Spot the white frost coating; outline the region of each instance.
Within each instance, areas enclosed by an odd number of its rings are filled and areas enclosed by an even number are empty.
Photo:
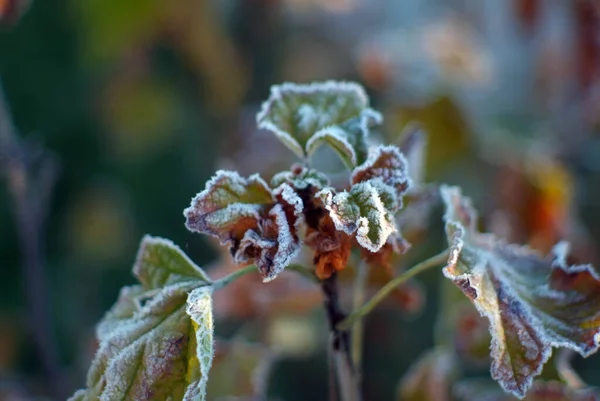
[[[309,98],[316,95],[333,96],[339,99],[350,101],[359,114],[351,117],[360,117],[359,125],[363,135],[367,136],[370,122],[379,123],[383,120],[381,114],[369,108],[369,100],[363,87],[355,83],[348,82],[326,81],[307,84],[284,83],[272,86],[269,99],[262,104],[261,110],[257,115],[257,123],[259,128],[271,131],[299,157],[304,158],[307,153],[306,148],[301,145],[315,133],[309,131],[314,127],[318,130],[334,123],[327,109],[321,110],[310,102],[311,100],[318,101],[318,97],[314,99]],[[304,138],[294,138],[293,134],[279,125],[273,118],[272,114],[276,113],[275,109],[282,104],[284,104],[285,112],[289,114],[295,112],[299,116],[298,127],[304,131]],[[298,105],[298,110],[291,110],[285,103],[286,96],[299,102],[306,101]]]
[[[186,312],[195,324],[194,326],[195,330],[197,347],[196,352],[200,367],[200,380],[190,384],[186,390],[183,400],[188,401],[205,400],[208,377],[214,355],[214,341],[213,337],[214,329],[212,310],[212,294],[211,287],[201,287],[192,291],[188,296],[186,308]]]
[[[302,169],[298,175],[291,171],[286,171],[280,172],[274,175],[271,181],[271,185],[278,188],[281,184],[286,183],[297,189],[306,189],[309,185],[317,189],[319,189],[329,185],[329,178],[324,174],[315,170],[310,170],[303,166]]]
[[[386,242],[389,236],[397,230],[391,218],[380,197],[376,187],[368,182],[353,185],[350,193],[344,192],[334,195],[331,188],[327,188],[321,191],[316,195],[322,200],[332,219],[337,230],[342,231],[349,235],[355,234],[358,243],[364,248],[372,252],[378,252]],[[373,233],[373,229],[376,237],[374,241],[368,235]]]
[[[284,183],[274,190],[273,193],[277,196],[281,196],[283,200],[294,207],[294,214],[297,218],[296,224],[294,225],[298,226],[298,222],[299,218],[303,215],[303,211],[304,207],[302,200],[290,185]]]
[[[142,308],[131,316],[126,318],[102,339],[100,346],[88,373],[87,386],[90,392],[97,390],[96,384],[103,381],[104,385],[99,400],[109,401],[131,397],[138,399],[148,399],[147,391],[164,379],[163,375],[167,372],[176,375],[177,373],[169,372],[172,361],[182,357],[181,350],[177,346],[178,342],[190,331],[181,320],[185,315],[183,308],[188,292],[197,287],[198,283],[183,282],[164,287]]]
[[[336,151],[341,152],[348,158],[352,166],[356,165],[357,161],[357,156],[354,147],[347,141],[347,133],[342,129],[337,126],[332,126],[321,129],[310,138],[306,144],[306,153],[311,156],[321,144],[329,142]]]
[[[561,241],[553,247],[551,252],[554,257],[553,266],[561,269],[567,273],[571,273],[586,272],[591,274],[596,280],[600,281],[600,275],[593,266],[589,264],[585,265],[567,265],[567,256],[570,250],[570,244],[565,241]]]
[[[264,283],[272,281],[280,272],[284,270],[299,253],[301,246],[299,242],[294,237],[290,231],[289,223],[282,206],[278,204],[273,207],[269,213],[269,215],[274,216],[276,224],[278,228],[277,251],[273,259],[273,265],[271,270],[267,276],[262,279]]]
[[[215,174],[206,184],[205,189],[192,198],[190,206],[183,211],[183,215],[188,219],[192,216],[199,213],[206,214],[218,210],[236,202],[242,201],[243,196],[246,195],[250,186],[257,186],[258,189],[263,191],[264,198],[261,203],[269,203],[273,201],[268,184],[257,174],[253,174],[247,180],[234,171],[218,170]],[[227,198],[218,193],[219,188],[227,187]],[[187,227],[191,231],[195,231],[193,228]],[[201,211],[196,210],[201,207]]]
[[[491,333],[492,377],[498,381],[504,390],[520,398],[524,397],[534,377],[540,374],[544,364],[550,358],[553,347],[566,347],[576,351],[585,357],[597,351],[600,345],[600,296],[592,285],[586,289],[551,287],[551,274],[554,269],[560,269],[568,274],[589,273],[591,279],[598,279],[598,274],[591,265],[569,266],[565,263],[569,244],[563,242],[556,245],[552,252],[552,260],[542,258],[528,247],[506,244],[491,234],[481,234],[476,229],[476,214],[469,199],[462,197],[460,189],[456,187],[441,186],[441,194],[446,206],[445,220],[450,250],[448,264],[443,271],[445,276],[454,281],[466,292],[474,291],[474,303],[480,314],[489,320]],[[507,349],[508,335],[513,352]],[[575,315],[569,313],[571,307]]]
[[[171,272],[183,275],[191,275],[197,277],[208,284],[212,282],[208,275],[189,258],[181,249],[181,248],[168,239],[153,236],[146,234],[141,241],[133,268],[133,274],[139,278],[144,276],[146,271],[149,267],[145,260],[147,254],[153,250],[157,252],[162,249],[175,252],[186,266],[172,266],[179,261],[171,261],[171,265],[165,264],[155,267],[155,269],[167,269]],[[153,274],[149,270],[147,274]]]
[[[381,178],[383,182],[395,188],[401,188],[402,192],[406,192],[411,186],[411,180],[409,174],[409,165],[407,160],[399,148],[393,145],[386,146],[377,146],[369,149],[369,154],[367,160],[353,171],[351,178],[352,183],[364,182],[366,179],[377,178]]]

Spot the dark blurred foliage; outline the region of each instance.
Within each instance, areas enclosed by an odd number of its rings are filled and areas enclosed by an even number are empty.
[[[427,131],[424,180],[462,185],[474,199],[488,230],[546,252],[559,238],[573,241],[574,261],[599,263],[600,197],[600,8],[594,0],[551,1],[533,0],[411,0],[235,0],[219,1],[197,0],[58,0],[48,1],[0,0],[0,77],[19,135],[53,153],[61,166],[45,226],[44,263],[50,313],[68,393],[80,386],[94,350],[93,326],[116,299],[120,287],[134,282],[130,270],[140,238],[146,233],[171,238],[200,265],[210,265],[220,254],[214,244],[185,230],[181,211],[217,168],[235,168],[243,174],[259,172],[267,177],[294,162],[293,156],[268,133],[256,130],[254,115],[274,82],[337,79],[364,82],[376,107],[383,111],[386,123],[380,137],[399,144],[398,134],[407,123],[417,122]],[[275,400],[327,399],[326,331],[318,292],[283,276],[264,294],[258,282],[241,282],[216,300],[217,336],[261,342],[270,347],[268,394]],[[434,323],[440,309],[440,272],[429,272],[419,279],[421,313],[408,313],[402,303],[391,300],[367,318],[365,333],[364,384],[365,400],[393,400],[397,382],[426,350],[445,341],[434,338],[434,326],[448,328],[448,322]],[[0,399],[33,399],[50,395],[46,376],[27,326],[33,323],[27,308],[19,242],[10,192],[2,184],[0,196]],[[479,342],[487,340],[476,315],[441,309],[446,316],[461,315],[450,329],[465,335],[451,340],[473,365],[466,373],[484,377],[487,367]],[[426,225],[414,224],[414,248],[391,269],[397,272],[441,250],[444,245],[439,207]],[[218,356],[215,369],[214,394],[243,395],[226,376],[233,369],[246,369]],[[574,365],[589,384],[600,385],[600,363],[598,357],[574,359]],[[388,280],[389,273],[373,273],[377,286]],[[231,268],[226,264],[216,267],[223,274]],[[247,346],[255,354],[267,351]]]

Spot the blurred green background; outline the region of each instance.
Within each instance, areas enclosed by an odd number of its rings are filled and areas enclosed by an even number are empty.
[[[215,244],[184,229],[182,211],[217,168],[234,168],[245,174],[260,172],[267,177],[294,162],[293,156],[267,133],[257,131],[254,116],[273,83],[333,79],[359,81],[365,85],[375,106],[385,114],[385,124],[378,137],[394,142],[406,122],[418,120],[428,133],[424,179],[462,185],[481,211],[486,228],[516,242],[527,243],[545,252],[560,238],[573,241],[575,261],[598,263],[600,232],[600,43],[600,11],[594,1],[492,0],[173,0],[67,0],[33,1],[19,18],[7,18],[11,2],[21,6],[26,1],[4,0],[0,2],[3,24],[0,34],[0,79],[19,135],[51,152],[59,163],[58,179],[48,202],[43,253],[48,310],[67,394],[82,386],[95,346],[92,327],[115,300],[120,287],[134,282],[130,270],[140,238],[146,233],[173,239],[201,266],[208,265],[220,254]],[[253,298],[261,295],[260,285],[229,292],[229,303],[249,297],[264,309],[239,312],[234,305],[225,307],[217,322],[217,335],[264,341],[279,353],[267,390],[273,400],[327,399],[326,332],[317,294],[311,293],[311,307],[291,307],[273,311]],[[51,399],[52,393],[29,329],[31,323],[13,202],[3,179],[0,194],[0,400]],[[394,399],[397,381],[424,351],[433,346],[440,274],[436,272],[423,276],[425,306],[415,315],[391,304],[371,316],[367,323],[364,377],[365,400]],[[399,269],[441,250],[444,244],[440,209],[436,209],[414,240],[413,250],[394,267]],[[576,358],[575,365],[589,382],[600,386],[600,359],[593,357],[584,361]],[[287,291],[268,299],[276,305],[284,303]]]

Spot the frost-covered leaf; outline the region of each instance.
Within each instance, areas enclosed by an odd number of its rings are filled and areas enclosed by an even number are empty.
[[[553,347],[567,347],[587,356],[597,351],[600,345],[600,274],[590,265],[570,266],[566,264],[567,247],[565,243],[559,243],[548,257],[543,258],[527,247],[503,243],[492,235],[479,233],[476,228],[477,217],[469,199],[462,196],[459,188],[442,186],[441,194],[446,206],[445,220],[450,252],[448,264],[443,271],[445,276],[453,281],[471,299],[481,315],[489,319],[492,338],[491,353],[493,359],[491,373],[504,389],[522,399],[531,385],[533,378],[541,372],[544,363],[549,359]]]
[[[173,244],[163,239],[145,237],[141,245],[134,271],[143,284],[123,288],[118,300],[98,325],[97,334],[100,345],[88,373],[86,389],[78,391],[71,399],[84,401],[155,400],[203,400],[213,354],[212,350],[213,334],[211,288],[205,279],[205,275]],[[189,274],[185,280],[175,279]],[[160,255],[160,262],[153,257]],[[163,287],[154,286],[163,283]]]
[[[353,185],[349,192],[342,192],[334,195],[334,189],[326,188],[317,194],[330,214],[336,229],[350,235],[355,235],[358,242],[361,246],[372,252],[377,252],[387,241],[389,236],[396,231],[393,215],[388,209],[386,203],[395,196],[391,191],[391,187],[384,184],[379,185],[371,180]]]
[[[126,286],[121,288],[117,301],[98,324],[96,328],[96,336],[101,343],[105,338],[109,337],[114,330],[118,328],[122,321],[128,319],[141,309],[141,303],[144,299],[144,295],[146,291],[142,285],[136,285],[132,286]]]
[[[396,146],[380,146],[370,150],[368,159],[361,165],[354,169],[351,179],[352,184],[370,181],[377,181],[391,187],[394,198],[391,202],[396,205],[395,209],[389,209],[393,212],[402,206],[402,196],[406,193],[410,186],[411,181],[408,175],[408,165],[404,156]]]
[[[271,131],[289,148],[301,158],[311,154],[321,145],[326,143],[336,150],[346,165],[352,167],[363,162],[366,157],[366,139],[371,125],[382,122],[381,115],[369,107],[369,100],[363,88],[356,83],[328,81],[302,85],[286,83],[272,87],[270,97],[263,105],[257,119],[258,127]]]
[[[107,401],[130,400],[203,400],[208,372],[212,358],[212,315],[209,286],[197,287],[198,283],[182,282],[164,287],[138,311],[133,311],[128,318],[123,317],[109,332],[104,332],[98,351],[88,373],[87,389],[76,394],[78,400],[98,400]]]
[[[457,374],[457,368],[456,363],[451,352],[444,349],[435,349],[428,352],[423,356],[419,360],[408,372],[402,379],[398,388],[398,401],[449,401],[452,399],[450,390],[452,381]]]
[[[599,401],[600,397],[597,393],[590,389],[574,390],[559,382],[552,382],[535,381],[532,386],[531,389],[525,397],[524,401]],[[471,379],[462,381],[456,384],[453,389],[453,393],[458,401],[515,401],[515,398],[502,392],[500,388],[491,381],[478,379]]]
[[[222,243],[231,242],[239,242],[248,230],[256,228],[262,212],[273,204],[274,200],[269,187],[257,174],[245,179],[235,172],[219,170],[211,180],[207,182],[205,190],[199,193],[192,199],[190,206],[183,211],[186,218],[186,226],[189,230],[218,237]]]
[[[161,288],[168,284],[186,280],[198,280],[209,284],[211,280],[202,269],[197,266],[182,252],[180,248],[168,240],[156,237],[152,237],[147,235],[142,240],[138,253],[136,262],[133,269],[134,274],[142,284],[145,290]]]
[[[206,189],[194,197],[190,206],[184,210],[186,225],[189,230],[218,237],[222,243],[230,243],[230,251],[237,263],[256,263],[266,282],[270,281],[290,263],[300,250],[300,243],[296,228],[300,222],[303,209],[302,200],[288,184],[283,184],[272,191],[258,175],[254,175],[247,179],[241,177],[235,172],[220,171],[206,184]]]
[[[290,171],[281,172],[272,177],[271,183],[273,187],[278,187],[283,184],[286,183],[297,190],[304,190],[310,186],[317,190],[319,190],[329,185],[329,180],[326,175],[318,171],[301,166],[296,166]]]

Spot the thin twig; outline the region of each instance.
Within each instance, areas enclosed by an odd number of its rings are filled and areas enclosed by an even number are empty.
[[[364,328],[363,319],[358,319],[354,324],[352,328],[351,345],[351,354],[355,370],[356,370],[355,375],[357,385],[360,389],[362,378],[362,356],[363,350]],[[354,290],[353,309],[358,309],[363,304],[365,300],[367,280],[367,265],[362,261],[357,264],[356,276],[354,283]]]
[[[213,290],[217,290],[224,287],[228,285],[232,282],[241,277],[252,272],[255,272],[257,268],[256,265],[252,264],[244,267],[220,279],[214,281],[212,284]]]
[[[353,312],[336,326],[340,330],[347,330],[352,327],[356,320],[360,319],[373,310],[383,299],[397,287],[418,274],[431,268],[445,263],[448,256],[448,251],[446,250],[416,265],[399,276],[393,279],[383,287],[366,303],[361,307]]]
[[[330,277],[322,282],[321,286],[325,298],[324,303],[332,337],[330,347],[331,347],[337,380],[342,401],[360,401],[360,396],[357,384],[355,378],[355,371],[350,353],[350,333],[347,329],[343,330],[338,329],[338,324],[346,318],[346,314],[343,311],[339,302],[339,297],[336,272]]]
[[[56,180],[58,167],[55,159],[42,151],[36,170],[31,167],[27,151],[17,137],[2,91],[0,87],[0,149],[4,150],[0,155],[0,170],[4,171],[7,177],[9,191],[13,198],[15,219],[23,260],[23,274],[29,311],[28,316],[29,326],[46,378],[47,383],[55,398],[63,400],[66,396],[66,386],[59,360],[59,354],[49,311],[49,296],[44,271],[43,249],[44,239],[44,226],[49,198]]]

